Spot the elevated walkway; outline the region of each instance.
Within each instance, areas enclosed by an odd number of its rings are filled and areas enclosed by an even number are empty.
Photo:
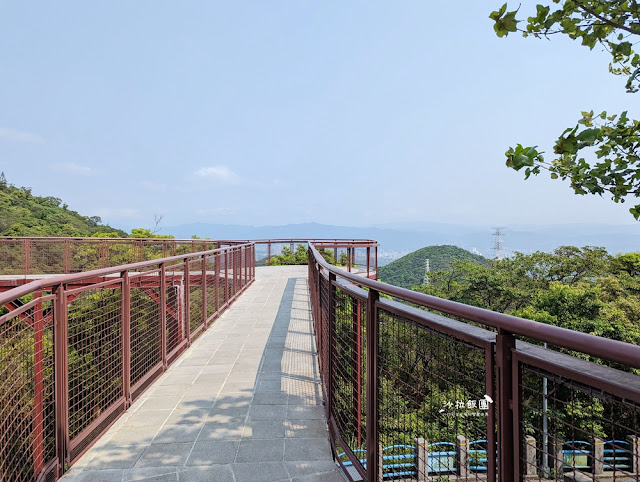
[[[341,482],[345,480],[332,460],[322,402],[321,389],[314,342],[307,279],[307,266],[257,267],[255,282],[189,349],[111,428],[62,478],[66,481],[124,481],[149,479],[163,481],[267,481],[288,480]]]

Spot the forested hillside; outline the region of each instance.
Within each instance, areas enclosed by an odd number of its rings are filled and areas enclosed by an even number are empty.
[[[0,177],[0,236],[91,236],[97,233],[116,233],[118,237],[128,237],[127,232],[102,225],[99,217],[82,216],[78,212],[71,210],[58,198],[49,196],[43,197],[33,195],[30,188],[23,187],[19,188],[7,183],[3,173]]]
[[[481,266],[465,261],[454,262],[452,269],[432,272],[429,285],[417,284],[412,289],[429,294],[495,311],[508,313],[521,317],[634,344],[640,344],[640,252],[611,256],[603,248],[562,246],[550,253],[538,252],[528,255],[518,253],[513,257],[493,262],[491,266]]]
[[[385,266],[379,267],[378,272],[378,277],[381,281],[403,287],[408,288],[422,283],[425,271],[425,260],[429,259],[431,271],[449,270],[453,262],[460,261],[468,261],[475,264],[482,265],[488,265],[489,261],[485,258],[455,246],[445,245],[440,246],[429,246],[413,252]]]

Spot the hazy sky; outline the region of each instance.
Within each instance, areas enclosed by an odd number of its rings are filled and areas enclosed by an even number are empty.
[[[585,222],[635,224],[626,206],[604,198],[575,196],[567,184],[544,176],[525,182],[522,175],[505,167],[504,150],[518,142],[537,145],[548,152],[560,132],[577,121],[581,110],[628,111],[637,118],[639,97],[624,93],[624,80],[608,74],[608,57],[598,46],[593,52],[567,39],[535,40],[514,35],[498,39],[487,16],[503,2],[465,0],[461,2],[389,1],[212,1],[0,2],[0,168],[12,184],[31,187],[35,194],[58,196],[83,215],[97,215],[116,227],[152,226],[154,213],[163,214],[166,227],[193,221],[263,225],[303,222],[362,225],[413,220],[485,225]],[[521,7],[525,17],[534,3]]]

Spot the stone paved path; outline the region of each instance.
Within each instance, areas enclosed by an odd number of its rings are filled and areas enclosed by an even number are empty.
[[[332,460],[323,411],[312,329],[308,291],[306,266],[256,268],[256,281],[212,327],[169,369],[63,477],[64,481],[98,481],[102,482],[143,480],[166,481],[268,481],[287,480],[341,482],[345,480]]]

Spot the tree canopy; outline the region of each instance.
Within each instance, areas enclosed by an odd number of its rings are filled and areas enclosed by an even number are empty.
[[[640,197],[640,122],[629,118],[626,111],[619,114],[609,114],[605,112],[583,111],[576,125],[565,129],[558,138],[553,148],[554,158],[550,163],[535,146],[524,146],[519,144],[506,150],[506,165],[516,170],[524,169],[526,179],[544,170],[548,171],[553,179],[569,180],[571,186],[576,194],[610,194],[613,201],[623,203],[627,197]],[[593,50],[598,45],[610,54],[609,70],[612,74],[626,77],[626,91],[635,94],[640,88],[640,55],[632,49],[640,34],[640,7],[637,0],[553,0],[553,5],[537,4],[536,14],[527,18],[526,22],[517,18],[520,9],[509,11],[506,4],[490,14],[497,35],[501,38],[518,31],[525,37],[548,38],[561,33]],[[628,210],[636,219],[640,219],[640,202]]]
[[[31,188],[14,186],[8,183],[3,173],[0,176],[0,236],[92,236],[99,233],[103,236],[127,237],[124,231],[102,225],[102,219],[97,216],[84,216],[72,210],[58,198],[50,196],[41,197],[32,194]]]

